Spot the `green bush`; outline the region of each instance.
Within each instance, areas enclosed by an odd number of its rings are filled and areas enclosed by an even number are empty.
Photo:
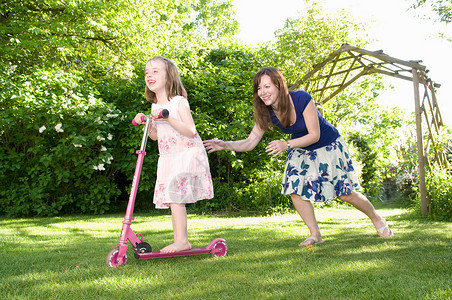
[[[371,199],[380,199],[382,192],[382,181],[378,171],[380,167],[377,160],[377,152],[370,146],[370,142],[363,135],[358,132],[350,133],[347,140],[358,149],[357,157],[359,161],[362,165],[361,176],[361,181],[360,183],[365,192],[366,196]]]
[[[121,193],[113,179],[115,170],[110,166],[114,162],[115,128],[125,116],[113,106],[101,100],[97,91],[92,89],[82,77],[75,72],[70,73],[55,69],[51,71],[34,70],[29,74],[16,74],[14,65],[1,70],[1,81],[2,86],[0,118],[2,123],[0,135],[1,142],[0,153],[0,184],[2,188],[0,192],[0,214],[19,216],[26,215],[55,215],[63,213],[84,212],[103,213],[109,209],[110,201]]]
[[[429,216],[436,220],[443,221],[452,221],[452,169],[443,168],[435,166],[428,172],[426,182],[428,196],[431,202],[431,210]]]

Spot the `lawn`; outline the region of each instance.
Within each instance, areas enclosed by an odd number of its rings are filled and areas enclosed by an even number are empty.
[[[45,218],[0,219],[0,299],[7,299],[452,299],[452,223],[436,222],[413,216],[403,209],[382,205],[378,210],[387,220],[395,234],[393,239],[379,238],[370,222],[361,212],[347,207],[317,209],[317,216],[325,242],[308,249],[297,246],[309,233],[296,214],[261,217],[205,216],[189,214],[189,236],[193,247],[205,247],[213,238],[221,237],[227,240],[228,255],[218,258],[208,255],[140,260],[136,260],[129,245],[127,265],[116,268],[106,266],[105,259],[109,251],[115,247],[120,234],[123,215],[91,216],[72,216]],[[172,241],[171,217],[166,215],[136,214],[132,228],[137,233],[141,233],[156,251]]]

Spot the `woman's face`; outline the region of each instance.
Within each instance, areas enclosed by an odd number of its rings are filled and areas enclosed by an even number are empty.
[[[166,71],[165,67],[166,67],[165,63],[159,60],[151,60],[146,64],[145,69],[145,81],[146,85],[152,92],[156,93],[160,90],[165,89],[166,79]]]
[[[257,91],[259,97],[261,98],[265,105],[270,106],[268,105],[276,106],[279,94],[279,90],[268,75],[262,75],[260,79],[260,80]]]

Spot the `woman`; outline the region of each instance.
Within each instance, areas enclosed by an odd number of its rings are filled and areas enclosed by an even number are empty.
[[[279,127],[284,133],[291,134],[291,139],[287,141],[277,140],[270,142],[265,151],[273,157],[287,151],[287,160],[282,185],[281,193],[290,195],[295,208],[309,229],[311,235],[298,245],[305,246],[323,242],[315,216],[312,201],[327,201],[337,197],[343,201],[347,202],[367,215],[377,230],[378,236],[391,238],[393,234],[386,222],[376,211],[368,199],[363,195],[355,190],[360,188],[347,148],[337,129],[330,124],[319,114],[310,95],[303,91],[289,91],[283,75],[276,68],[268,67],[258,71],[253,80],[253,88],[255,116],[255,124],[248,138],[244,140],[235,141],[209,140],[203,142],[209,153],[225,149],[242,152],[253,150],[261,139],[265,131],[272,130],[272,123]]]

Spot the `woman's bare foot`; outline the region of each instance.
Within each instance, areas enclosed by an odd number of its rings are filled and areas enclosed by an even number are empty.
[[[393,233],[389,227],[386,222],[386,220],[381,217],[380,216],[380,220],[378,222],[374,222],[374,225],[377,231],[377,234],[381,237],[390,238],[388,237],[393,237]]]
[[[192,249],[191,248],[191,244],[189,242],[183,243],[176,243],[176,242],[172,244],[167,246],[160,250],[161,253],[171,253],[183,251]]]

